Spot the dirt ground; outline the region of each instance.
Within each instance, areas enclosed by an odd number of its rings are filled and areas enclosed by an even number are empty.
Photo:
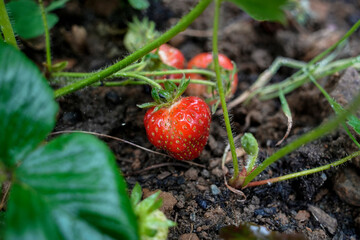
[[[163,212],[178,225],[170,230],[169,239],[219,239],[219,230],[225,226],[249,222],[283,233],[300,233],[307,239],[360,239],[360,181],[360,171],[355,162],[325,172],[275,184],[245,189],[246,200],[230,191],[225,185],[220,161],[226,145],[226,134],[222,116],[214,114],[208,144],[199,159],[192,161],[198,165],[181,162],[142,150],[129,144],[104,138],[117,157],[118,164],[130,188],[138,181],[147,195],[161,189],[164,200]],[[294,17],[289,15],[289,23],[286,27],[276,23],[254,21],[231,3],[223,3],[222,12],[219,52],[226,54],[237,64],[240,84],[234,98],[246,90],[267,67],[279,56],[307,61],[337,41],[360,17],[360,1],[318,1],[311,1],[311,15],[304,24],[298,23]],[[197,2],[190,0],[173,1],[169,0],[151,1],[151,7],[144,12],[135,11],[116,0],[106,1],[87,0],[83,1],[70,1],[65,8],[55,11],[61,21],[51,30],[53,59],[57,61],[68,60],[70,64],[68,71],[84,72],[99,69],[127,55],[122,42],[126,28],[126,22],[131,20],[133,15],[146,16],[157,23],[158,29],[162,31],[169,28]],[[128,87],[96,88],[91,87],[57,99],[61,107],[55,131],[66,130],[82,130],[106,134],[126,140],[152,150],[156,150],[147,140],[143,123],[145,111],[135,106],[150,100],[149,90],[142,86],[126,86]],[[259,142],[260,150],[259,161],[263,160],[279,148],[274,146],[286,132],[286,118],[283,114],[278,98],[264,102],[254,99],[246,106],[239,105],[230,111],[234,133],[238,134],[252,132]],[[326,164],[344,157],[353,152],[356,148],[341,129],[293,152],[271,166],[258,179],[263,179],[286,174]],[[289,137],[281,147],[317,126],[333,114],[325,99],[313,85],[308,84],[286,96],[293,115],[294,125]],[[211,50],[211,34],[213,7],[209,7],[202,16],[193,23],[188,30],[171,40],[170,44],[181,49],[188,60],[198,53]],[[27,55],[40,65],[45,59],[43,41],[22,41],[23,48]],[[359,31],[353,35],[341,56],[347,57],[360,55]],[[343,72],[323,80],[329,92],[339,88]],[[283,67],[271,82],[281,81],[292,74],[294,70]],[[350,69],[348,73],[359,83],[359,77],[356,70]]]

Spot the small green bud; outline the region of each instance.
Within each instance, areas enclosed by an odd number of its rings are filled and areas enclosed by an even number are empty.
[[[243,148],[248,155],[257,155],[258,153],[258,145],[257,141],[254,136],[250,133],[245,133],[241,138],[241,144]]]

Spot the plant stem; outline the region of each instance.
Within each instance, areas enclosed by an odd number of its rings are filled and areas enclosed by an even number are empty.
[[[239,174],[239,169],[234,140],[228,113],[223,86],[223,83],[221,78],[220,67],[218,57],[218,38],[219,18],[220,12],[221,0],[215,0],[214,24],[213,27],[213,37],[212,42],[213,40],[212,48],[213,46],[213,58],[214,66],[216,74],[217,85],[224,117],[225,124],[229,142],[232,158],[234,170],[234,174],[230,181],[230,185],[238,178]]]
[[[330,47],[328,48],[324,51],[318,55],[307,64],[308,66],[312,65],[317,62],[325,56],[329,54],[331,52],[338,46],[341,44],[351,36],[360,26],[360,20],[358,20],[350,29],[342,38]]]
[[[98,81],[107,77],[129,65],[142,57],[154,49],[157,48],[164,43],[168,41],[173,37],[182,31],[183,31],[204,11],[211,2],[213,0],[201,0],[198,4],[172,28],[156,39],[152,42],[146,45],[142,48],[136,51],[127,57],[111,66],[89,77],[59,89],[55,91],[55,98],[62,96],[80,89],[90,85]]]
[[[319,138],[331,131],[335,129],[338,125],[346,120],[346,118],[360,106],[360,94],[358,94],[348,108],[342,113],[338,115],[333,119],[321,125],[315,129],[303,135],[296,140],[287,145],[279,150],[269,157],[256,168],[252,173],[247,176],[243,185],[244,187],[267,167],[279,159],[284,156],[305,144],[309,142]]]
[[[44,6],[42,0],[38,0],[38,1],[40,8],[43,22],[45,34],[46,53],[46,56],[47,68],[50,73],[52,72],[51,52],[50,45],[50,39],[48,26],[46,14]]]
[[[174,74],[180,74],[185,73],[183,74],[190,73],[195,73],[208,76],[211,77],[216,77],[216,74],[213,72],[208,70],[198,69],[180,69],[178,70],[171,70],[159,71],[145,72],[147,71],[141,72],[137,72],[137,74],[153,76],[158,76]],[[116,75],[116,74],[117,73],[113,74]]]
[[[285,175],[284,176],[258,181],[251,182],[245,186],[248,187],[252,187],[267,184],[273,183],[281,181],[287,180],[298,177],[304,176],[322,171],[335,167],[344,163],[350,160],[355,157],[360,156],[360,151],[358,151],[346,157],[332,163],[318,167],[303,171]]]
[[[155,88],[162,89],[163,89],[160,84],[159,84],[153,80],[147,77],[134,73],[118,73],[120,77],[122,77],[135,78],[143,81]]]
[[[5,42],[13,46],[18,49],[18,47],[14,33],[8,14],[5,5],[4,0],[0,0],[0,29],[4,37],[4,42]]]

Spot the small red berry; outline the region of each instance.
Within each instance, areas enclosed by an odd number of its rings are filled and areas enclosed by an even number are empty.
[[[197,68],[205,68],[203,69],[209,68],[210,64],[212,64],[213,60],[213,58],[212,53],[208,52],[206,53],[201,53],[192,58],[188,63],[187,67],[188,69]],[[190,84],[187,89],[186,93],[189,95],[202,96],[206,96],[207,91],[207,87],[205,85],[197,84]],[[221,67],[227,70],[233,70],[234,67],[231,61],[228,57],[223,54],[218,54],[219,64]],[[237,88],[238,83],[238,79],[237,74],[235,74],[231,86],[231,93],[234,94]],[[205,77],[200,75],[201,74],[186,74],[187,78],[194,79],[201,79],[206,80],[206,78]]]
[[[157,50],[157,52],[162,62],[167,65],[178,69],[183,69],[185,65],[185,58],[180,50],[167,44],[162,44]],[[158,79],[180,79],[184,76],[181,74],[172,74],[170,75],[163,76],[161,77],[156,78]],[[156,52],[156,50],[153,51]]]
[[[164,107],[155,112],[153,107],[146,112],[144,119],[144,124],[149,141],[155,146],[168,152],[169,155],[179,160],[192,160],[198,157],[206,144],[209,134],[211,118],[210,110],[207,104],[200,97],[189,97],[181,98],[169,107]]]

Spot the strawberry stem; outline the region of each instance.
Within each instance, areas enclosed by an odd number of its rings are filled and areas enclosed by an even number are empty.
[[[220,67],[218,57],[218,38],[219,18],[220,12],[221,0],[215,0],[214,24],[213,27],[213,37],[212,39],[213,43],[212,48],[213,46],[213,60],[215,69],[217,85],[224,117],[225,124],[229,142],[232,158],[233,163],[234,171],[233,175],[229,182],[231,185],[235,184],[239,176],[239,169],[237,157],[236,152],[235,144],[231,128],[228,111],[227,109],[224,91],[223,84],[221,77]]]

